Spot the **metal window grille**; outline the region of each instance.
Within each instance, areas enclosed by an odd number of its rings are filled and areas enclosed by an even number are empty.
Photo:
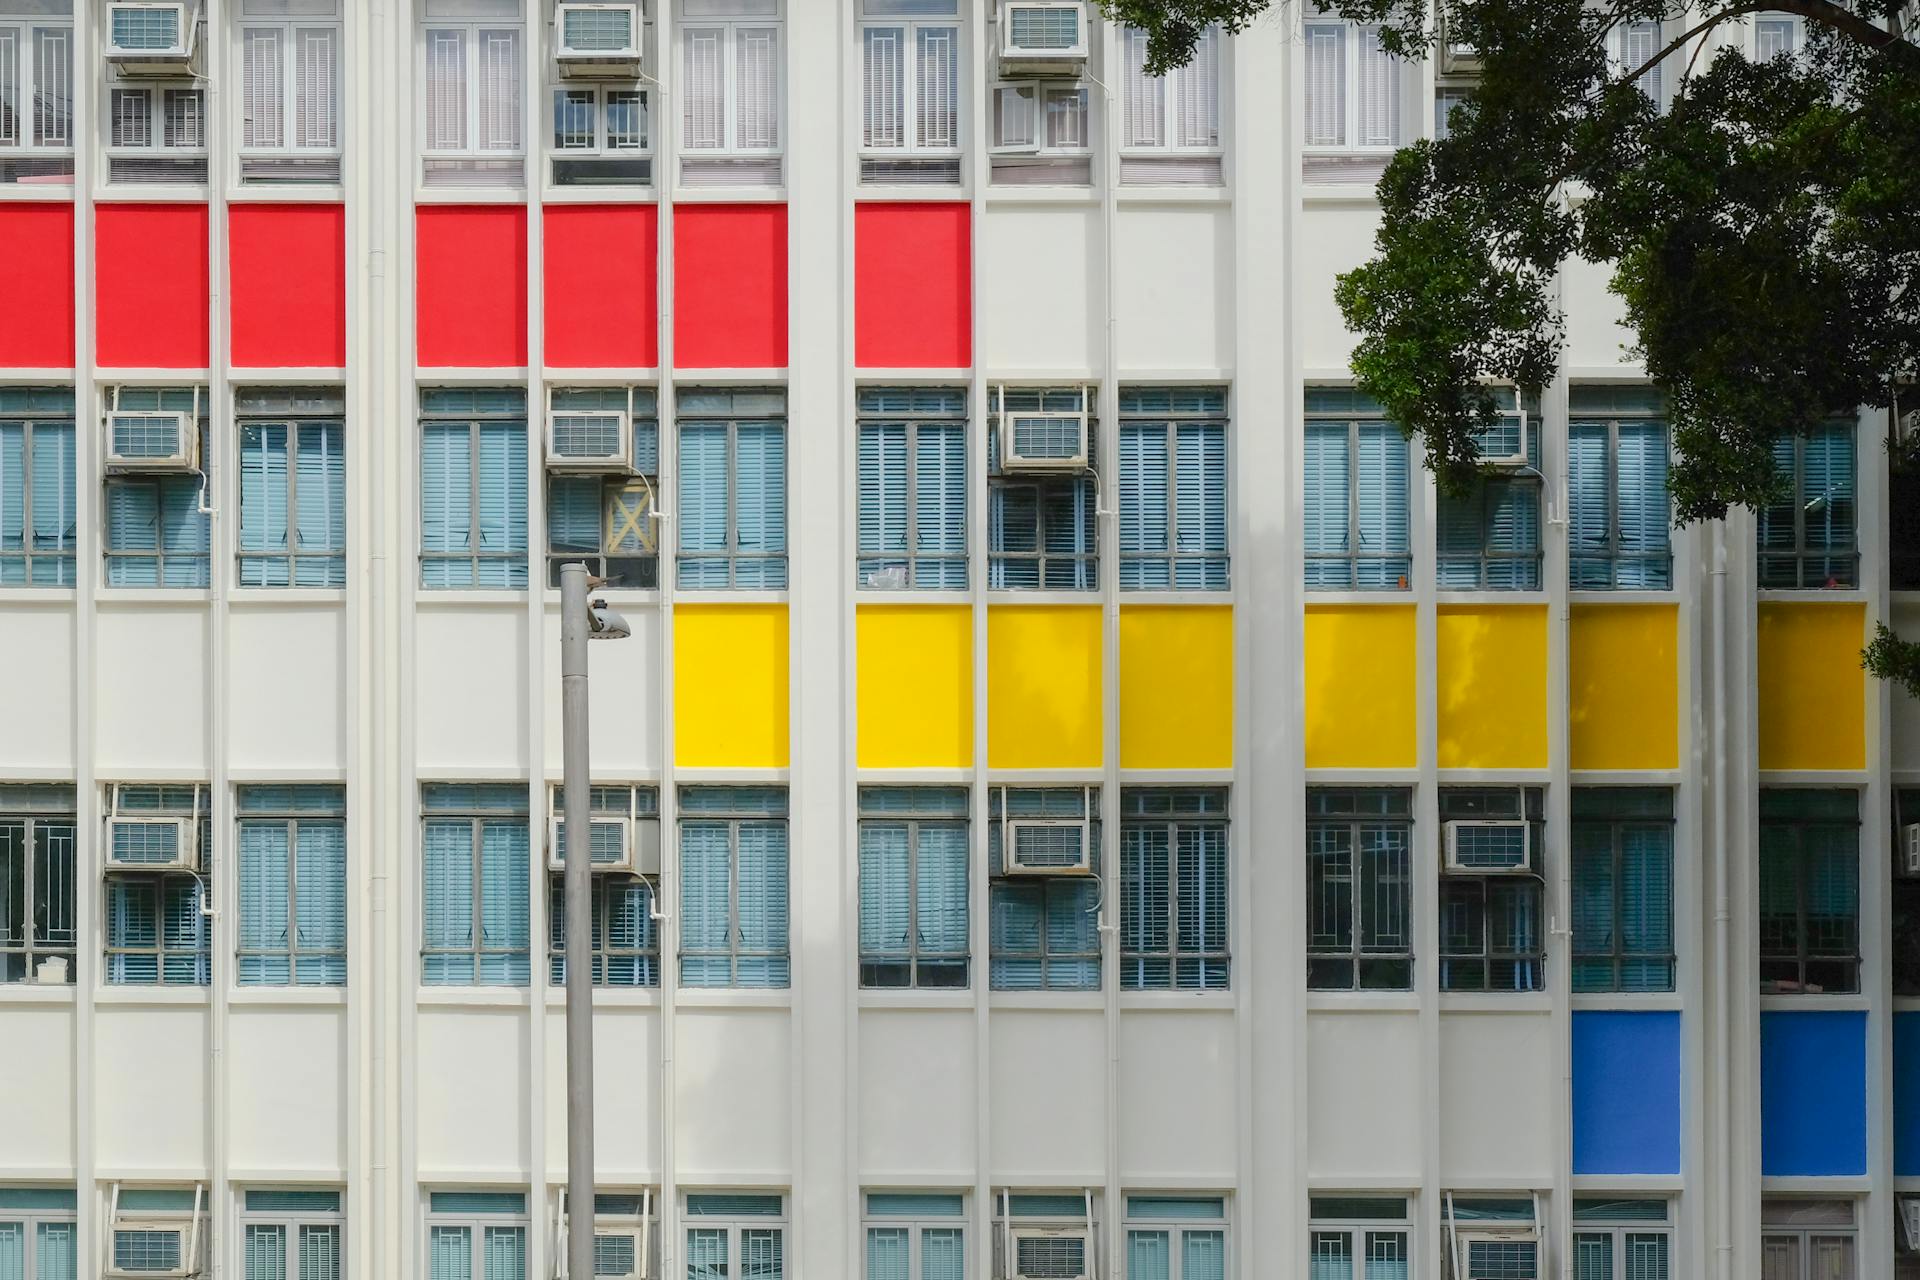
[[[198,818],[199,871],[148,872],[109,868],[105,882],[105,950],[106,982],[113,984],[152,985],[210,985],[212,920],[207,913],[206,887],[210,882],[214,858],[209,789],[203,784],[106,784],[116,813]]]
[[[1532,826],[1533,867],[1531,873],[1516,875],[1443,874],[1440,881],[1440,990],[1527,992],[1545,990],[1544,875],[1541,852],[1544,848],[1543,793],[1539,788],[1443,788],[1440,793],[1440,819],[1526,819]]]
[[[31,18],[0,17],[0,183],[71,181],[73,173],[73,64],[74,30],[70,16],[49,15]]]
[[[76,850],[75,799],[71,785],[18,785],[0,787],[0,981],[72,983],[75,977],[77,938],[75,895]]]
[[[1675,979],[1673,887],[1674,842],[1673,801],[1671,790],[1644,788],[1575,788],[1573,795],[1572,857],[1573,863],[1572,985],[1575,992],[1672,991]]]
[[[244,1280],[341,1280],[345,1266],[343,1197],[340,1191],[304,1189],[249,1189],[244,1192],[239,1222]]]
[[[419,1274],[441,1280],[527,1280],[529,1273],[527,1196],[521,1192],[471,1191],[434,1191],[429,1193],[424,1243],[426,1256]]]
[[[725,1280],[735,1276],[757,1280],[786,1280],[784,1198],[779,1195],[688,1192],[684,1198],[685,1244],[688,1280]]]
[[[1804,435],[1785,436],[1775,441],[1773,460],[1782,485],[1777,500],[1759,512],[1756,533],[1758,552],[1758,584],[1761,588],[1786,590],[1851,588],[1859,586],[1859,565],[1855,425],[1850,422],[1823,425]]]
[[[1843,790],[1763,789],[1761,793],[1759,844],[1759,939],[1761,991],[1773,994],[1857,992],[1860,984],[1860,835],[1857,792]]]
[[[1413,898],[1411,794],[1399,789],[1310,789],[1307,826],[1307,971],[1310,990],[1411,990],[1413,982],[1412,902]]]
[[[866,988],[963,988],[969,983],[969,883],[968,794],[964,788],[863,787],[860,791],[859,852],[860,880],[860,983]]]
[[[859,586],[870,589],[963,589],[967,588],[966,503],[967,496],[966,393],[962,388],[873,388],[860,389],[857,431],[859,504],[856,570]]]
[[[643,875],[601,872],[591,876],[591,980],[594,985],[650,988],[659,986],[659,932],[655,914],[658,899],[657,884]],[[630,822],[650,817],[657,822],[659,810],[657,789],[647,786],[597,785],[592,788],[591,812],[595,815],[616,815]],[[557,987],[566,981],[564,878],[560,872],[550,875],[549,920],[549,981]],[[553,816],[563,817],[563,789],[556,787],[553,793]]]
[[[1121,984],[1125,989],[1224,990],[1230,986],[1229,932],[1231,908],[1226,790],[1220,789],[1163,790],[1130,788],[1122,793],[1121,859]]]
[[[1097,925],[1102,907],[1103,857],[1098,788],[1008,788],[995,788],[990,797],[989,886],[990,986],[995,990],[1099,990],[1102,982],[1102,955]],[[1005,828],[1004,818],[1087,818],[1091,874],[1051,876],[1002,874]]]
[[[1408,1276],[1412,1232],[1406,1199],[1394,1197],[1316,1195],[1310,1199],[1309,1273],[1316,1280],[1383,1280]]]

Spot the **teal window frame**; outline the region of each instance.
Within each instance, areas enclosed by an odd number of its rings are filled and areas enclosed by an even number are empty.
[[[863,988],[966,988],[970,981],[970,894],[971,890],[970,799],[966,788],[862,787],[859,792],[858,853],[860,883],[859,980]]]
[[[1826,423],[1805,433],[1777,437],[1773,446],[1773,460],[1780,486],[1776,499],[1758,512],[1756,524],[1757,586],[1762,590],[1859,589],[1858,454],[1856,423]]]
[[[1084,802],[1089,824],[1091,874],[1050,876],[1005,874],[1002,870],[1003,794],[1008,817],[1078,816],[1082,811],[1082,787],[993,788],[990,797],[989,860],[989,987],[996,991],[1100,991],[1103,979],[1103,958],[1097,926],[1104,870],[1098,787],[1092,788]]]
[[[1572,989],[1575,993],[1670,992],[1675,989],[1674,886],[1675,841],[1674,798],[1671,788],[1574,787],[1571,796],[1572,844]]]
[[[785,590],[788,584],[789,440],[785,391],[777,389],[686,388],[677,392],[678,471],[676,583],[679,590]],[[722,445],[718,457],[711,456],[715,439]],[[744,482],[751,476],[755,482],[750,493]],[[696,450],[695,440],[709,442]]]
[[[341,1191],[306,1189],[276,1190],[250,1188],[244,1191],[239,1225],[242,1261],[241,1280],[339,1280],[345,1270],[345,1223]]]
[[[964,1214],[965,1198],[963,1193],[924,1192],[870,1193],[865,1194],[863,1280],[967,1280],[967,1219]]]
[[[1486,875],[1442,872],[1439,893],[1439,935],[1440,991],[1445,992],[1541,992],[1546,990],[1545,850],[1544,793],[1539,787],[1442,787],[1439,793],[1439,819],[1526,819],[1531,825],[1532,872],[1525,874]]]
[[[79,1272],[79,1242],[77,1232],[76,1193],[73,1187],[35,1186],[0,1187],[0,1275],[10,1280],[72,1280]]]
[[[203,910],[214,864],[209,788],[204,784],[119,784],[118,792],[123,811],[199,818],[199,871],[152,872],[112,869],[105,872],[104,901],[105,981],[111,985],[173,985],[206,986],[211,984],[213,919]]]
[[[965,388],[929,387],[863,387],[858,390],[856,582],[864,590],[964,590],[968,588],[967,504],[969,491],[967,398]]]
[[[1757,893],[1760,990],[1770,995],[1851,994],[1861,991],[1861,857],[1860,794],[1849,788],[1761,788]]]
[[[1232,1274],[1229,1223],[1226,1197],[1199,1195],[1144,1195],[1131,1192],[1125,1196],[1125,1213],[1122,1223],[1126,1280],[1224,1280]]]
[[[1544,589],[1544,479],[1542,418],[1537,403],[1526,404],[1528,461],[1525,466],[1479,468],[1465,492],[1455,497],[1436,487],[1436,588],[1442,592],[1477,591],[1540,591]],[[1519,402],[1511,388],[1493,388],[1497,407],[1512,411]],[[1497,425],[1475,436],[1479,440],[1503,429]]]
[[[1669,591],[1673,586],[1672,511],[1666,478],[1671,462],[1671,444],[1666,422],[1656,415],[1587,417],[1576,414],[1569,426],[1568,454],[1569,516],[1568,530],[1570,587],[1574,590],[1622,590]]]
[[[429,1193],[423,1240],[425,1256],[421,1274],[429,1280],[530,1280],[528,1249],[530,1230],[526,1194],[519,1192],[473,1191],[436,1191]]]
[[[1223,592],[1230,589],[1231,443],[1224,387],[1122,387],[1119,400],[1119,585],[1122,590],[1200,591]]]
[[[343,986],[347,978],[347,850],[344,787],[336,785],[244,784],[237,789],[236,849],[239,905],[235,979],[241,986]]]
[[[1573,1280],[1671,1280],[1674,1243],[1668,1204],[1663,1200],[1645,1198],[1575,1199],[1571,1267]]]
[[[1006,472],[999,467],[999,416],[987,415],[989,589],[999,590],[1094,591],[1099,589],[1098,484],[1091,473]],[[1099,423],[1094,419],[1091,388],[1077,387],[1007,387],[1002,393],[1004,404],[1017,411],[1086,409],[1089,415],[1088,436],[1089,459],[1099,457]]]
[[[430,986],[491,986],[524,987],[531,985],[531,878],[527,787],[520,783],[494,784],[426,783],[422,785],[422,855],[421,983]]]
[[[1412,792],[1403,788],[1309,788],[1306,827],[1307,988],[1318,991],[1412,990],[1414,981],[1413,906],[1417,894],[1413,842]]]
[[[683,1201],[684,1242],[687,1280],[726,1280],[736,1276],[746,1280],[784,1280],[787,1274],[785,1197],[772,1194],[738,1194],[719,1192],[686,1192]]]
[[[656,989],[660,983],[659,923],[656,917],[658,883],[636,873],[599,871],[591,876],[591,985]],[[595,816],[616,815],[630,822],[659,820],[658,790],[653,786],[597,785],[592,788],[591,811]],[[565,983],[566,961],[564,873],[549,871],[549,985],[559,986]],[[564,788],[553,788],[553,817],[564,818]]]
[[[78,932],[75,885],[77,840],[76,797],[72,784],[0,784],[0,983],[36,982],[39,963],[52,957],[67,959],[67,984],[76,981]]]
[[[420,587],[425,590],[526,590],[528,585],[528,470],[526,400],[521,388],[422,388],[419,428]],[[434,466],[432,454],[445,452],[444,465]]]
[[[1379,405],[1346,388],[1308,388],[1303,463],[1303,527],[1305,587],[1311,591],[1410,591],[1413,568],[1412,511],[1412,465],[1409,443],[1402,428],[1379,415]],[[1337,459],[1341,471],[1335,475],[1330,464]]]
[[[1310,1197],[1307,1280],[1410,1280],[1413,1230],[1407,1199],[1399,1197],[1324,1194]]]
[[[659,433],[657,393],[648,387],[555,388],[550,393],[550,412],[571,412],[616,410],[628,413],[630,440],[636,465],[635,474],[596,474],[550,469],[546,476],[547,588],[558,590],[562,565],[585,562],[591,575],[605,580],[607,588],[619,590],[654,590],[659,584]]]
[[[780,787],[690,786],[681,788],[679,858],[680,938],[680,985],[691,988],[785,989],[790,983],[790,832],[787,791]],[[720,851],[724,840],[724,887],[709,867],[704,876],[689,873],[690,857],[714,858]],[[765,864],[748,868],[749,855]]]
[[[0,586],[72,588],[77,583],[77,503],[76,434],[73,393],[70,388],[0,388]]]
[[[200,470],[189,474],[108,474],[103,487],[105,586],[112,588],[208,589],[211,584],[211,495],[208,491],[211,435],[205,413],[205,389],[192,387],[151,388],[121,387],[115,390],[114,405],[121,410],[179,411],[198,416]]]
[[[1226,788],[1126,788],[1122,790],[1120,872],[1120,973],[1123,990],[1225,991],[1231,988],[1232,861]]]
[[[252,419],[239,423],[240,498],[237,531],[238,583],[244,588],[343,588],[345,584],[345,445],[343,421],[289,418],[276,421]],[[279,476],[272,475],[270,455],[278,433]],[[317,500],[308,490],[322,488]]]

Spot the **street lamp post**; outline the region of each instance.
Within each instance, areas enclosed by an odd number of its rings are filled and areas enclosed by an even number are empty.
[[[568,1140],[567,1228],[567,1273],[571,1280],[591,1280],[594,1275],[594,1205],[595,1193],[591,922],[591,773],[589,761],[588,640],[625,638],[630,632],[625,620],[602,604],[589,601],[590,580],[585,564],[572,563],[561,566],[561,648],[564,806],[563,830],[567,853],[563,868]]]

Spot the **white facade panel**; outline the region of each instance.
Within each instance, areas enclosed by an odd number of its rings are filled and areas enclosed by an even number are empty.
[[[972,1010],[937,1011],[866,1008],[860,1011],[858,1077],[865,1084],[859,1091],[859,1164],[872,1181],[942,1178],[967,1182],[976,1161],[976,1024]]]
[[[1554,1180],[1558,1117],[1554,1101],[1556,1084],[1551,1071],[1554,1024],[1549,1014],[1447,1011],[1441,1017],[1439,1072],[1443,1105],[1440,1120],[1440,1158],[1443,1179],[1449,1187],[1549,1186]]]
[[[207,671],[210,620],[205,603],[101,603],[96,622],[96,759],[102,776],[157,777],[185,780],[203,776],[211,768]]]
[[[1425,1066],[1421,1057],[1418,1015],[1410,1011],[1314,1012],[1308,1015],[1308,1089],[1315,1102],[1308,1115],[1308,1170],[1315,1179],[1332,1182],[1342,1178],[1398,1177],[1417,1182],[1422,1156],[1421,1124]]]
[[[1129,1185],[1152,1185],[1156,1178],[1231,1186],[1235,1176],[1238,1148],[1235,1029],[1231,1010],[1125,1011],[1120,1018],[1119,1165]]]
[[[794,1109],[791,1013],[783,1008],[684,1009],[676,1026],[675,1107],[677,1174],[687,1184],[784,1186],[792,1174]]]
[[[204,1171],[213,1159],[209,1111],[211,1055],[209,1012],[203,1003],[141,1003],[98,1007],[94,1021],[96,1059],[93,1064],[96,1163],[102,1169],[129,1176],[178,1177],[182,1172]]]
[[[632,638],[622,643],[593,645],[590,668],[593,696],[590,749],[596,777],[612,781],[653,777],[661,767],[661,620],[659,610],[649,606],[634,607],[621,602],[617,606],[634,630]],[[546,769],[555,777],[562,768],[562,733],[560,701],[556,698],[546,700]],[[545,613],[546,670],[559,671],[559,618],[557,606]]]
[[[33,672],[33,678],[0,681],[0,722],[26,731],[0,733],[0,767],[15,766],[33,768],[70,765],[73,757],[73,686],[74,622],[72,612],[64,608],[9,609],[0,620],[0,649],[6,652],[8,666],[18,672]]]
[[[1216,370],[1231,367],[1233,344],[1232,222],[1228,208],[1214,205],[1147,206],[1130,201],[1118,209],[1115,228],[1118,355],[1121,370]]]
[[[342,608],[335,606],[252,608],[233,612],[229,639],[232,686],[247,692],[229,702],[231,760],[238,769],[305,770],[322,777],[345,768],[345,716],[346,631]]]
[[[464,1006],[422,1007],[417,1025],[414,1126],[418,1169],[440,1181],[471,1175],[485,1179],[526,1174],[531,1165],[525,1100],[531,1094],[525,1009]]]
[[[981,313],[984,345],[978,356],[991,376],[1016,376],[1024,372],[1059,373],[1094,369],[1102,362],[1103,326],[1099,209],[1087,203],[992,205],[980,212],[981,287],[975,304]]]
[[[997,1009],[990,1015],[991,1093],[992,1099],[990,1160],[995,1178],[1007,1184],[1074,1185],[1100,1180],[1106,1157],[1106,1051],[1101,1013],[1079,1009]]]
[[[8,1042],[16,1047],[9,1053],[5,1076],[8,1087],[0,1090],[0,1133],[4,1135],[8,1162],[18,1167],[58,1171],[74,1167],[75,1076],[72,1050],[73,1010],[59,1006],[39,1007],[16,1005],[5,1010]],[[32,1052],[21,1052],[18,1047],[31,1045]]]
[[[1338,276],[1363,264],[1371,256],[1373,239],[1380,217],[1372,202],[1315,202],[1306,204],[1299,213],[1297,258],[1293,264],[1299,365],[1312,377],[1346,369],[1355,337],[1348,329],[1333,296]]]
[[[473,697],[475,688],[489,688],[505,694],[522,687],[526,668],[526,612],[496,607],[463,607],[423,610],[417,618],[415,702],[418,758],[423,776],[431,777],[435,769],[519,772],[527,768],[527,703],[522,696]]]
[[[660,1074],[659,1014],[655,1008],[597,1003],[594,1022],[595,1068],[595,1159],[606,1183],[656,1182],[659,1168]],[[551,1006],[545,1025],[547,1048],[546,1165],[553,1177],[564,1178],[566,1163],[565,1017],[563,1007]]]
[[[229,1023],[232,1084],[227,1100],[231,1161],[239,1168],[339,1179],[346,1173],[349,1112],[347,1093],[347,1018],[341,1005],[278,1007],[247,1004],[234,1007]]]

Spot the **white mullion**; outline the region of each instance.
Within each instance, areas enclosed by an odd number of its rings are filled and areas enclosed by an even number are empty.
[[[477,24],[467,24],[462,29],[463,90],[466,98],[463,154],[475,157],[484,155],[480,101],[480,77],[482,66],[481,44],[482,28]],[[474,497],[476,508],[474,519],[477,523],[477,488]],[[478,442],[476,433],[475,449],[477,458]],[[477,551],[477,529],[474,546]]]
[[[275,142],[275,150],[295,151],[298,146],[298,103],[299,95],[298,72],[299,65],[298,32],[294,24],[290,21],[282,24],[274,24],[280,35],[278,52],[280,65],[278,71],[282,78],[282,112],[279,134]]]

